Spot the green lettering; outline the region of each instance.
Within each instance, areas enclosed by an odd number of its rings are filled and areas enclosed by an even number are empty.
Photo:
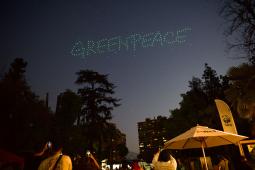
[[[176,35],[176,42],[181,43],[187,42],[186,41],[186,37],[187,37],[186,33],[192,30],[189,28],[183,28],[185,29],[177,30]]]
[[[115,37],[108,39],[108,50],[109,52],[118,53],[116,52],[120,51],[120,47],[121,41],[120,36],[116,36],[118,37]]]
[[[80,41],[79,41],[75,43],[71,51],[71,54],[74,56],[80,56],[84,57],[85,55],[85,51],[84,44]]]
[[[129,48],[129,41],[128,40],[129,38],[128,37],[126,38],[123,40],[124,39],[120,39],[119,50],[120,51],[123,45],[127,51]]]
[[[157,31],[154,36],[152,44],[152,46],[156,46],[155,45],[154,43],[157,42],[155,43],[159,42],[162,47],[163,43],[162,38],[160,31]]]
[[[92,54],[96,54],[96,50],[92,48],[96,47],[95,46],[95,43],[92,41],[88,41],[87,44],[88,45],[87,52],[87,56],[91,54],[92,52]]]
[[[97,51],[100,55],[101,54],[105,52],[106,49],[107,51],[107,39],[103,39],[97,42]]]
[[[134,34],[129,37],[130,40],[131,38],[131,44],[133,47],[133,51],[136,51],[136,48],[138,43],[141,39],[141,35],[139,34]]]
[[[146,48],[154,46],[153,45],[153,41],[154,33],[149,33],[142,36],[142,47]]]
[[[172,32],[168,32],[164,35],[164,39],[163,37],[165,43],[170,44],[170,45],[174,43],[175,43],[174,33]]]

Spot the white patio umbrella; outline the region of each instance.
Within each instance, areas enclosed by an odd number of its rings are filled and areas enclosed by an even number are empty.
[[[230,133],[221,131],[214,129],[209,128],[205,126],[200,126],[198,125],[194,127],[174,138],[168,141],[164,144],[164,148],[167,149],[185,149],[198,148],[202,148],[202,150],[205,162],[206,168],[208,170],[208,168],[205,155],[204,148],[214,147],[224,145],[232,144],[236,144],[241,140],[248,138],[248,137]]]

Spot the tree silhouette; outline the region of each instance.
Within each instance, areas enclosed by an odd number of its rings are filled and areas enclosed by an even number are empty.
[[[83,116],[81,122],[77,122],[80,123],[95,123],[103,121],[110,120],[112,117],[111,112],[113,108],[119,106],[119,99],[117,99],[110,96],[114,94],[114,90],[115,86],[107,80],[107,75],[102,75],[98,73],[91,70],[82,70],[77,73],[78,77],[77,81],[76,79],[76,84],[81,85],[84,87],[79,89],[78,90],[78,94],[81,96],[82,100],[83,107],[81,112],[81,116]]]
[[[112,114],[111,113],[114,108],[120,105],[119,103],[119,99],[112,97],[114,93],[114,88],[115,88],[114,84],[110,83],[107,75],[103,75],[91,70],[82,70],[77,73],[78,77],[75,83],[83,87],[77,90],[79,95],[80,95],[82,103],[81,113],[76,124],[85,126],[87,131],[88,141],[88,145],[89,149],[96,149],[100,154],[102,149],[103,137],[103,133],[102,129],[103,129],[106,122],[112,118]]]
[[[39,100],[37,96],[31,91],[25,79],[25,69],[27,64],[22,58],[16,58],[11,66],[9,70],[0,81],[0,94],[1,112],[0,125],[1,139],[0,141],[1,147],[14,151],[28,150],[34,148],[32,147],[40,141],[46,140],[50,123],[50,119],[51,117],[50,112],[43,101]]]
[[[81,109],[81,98],[75,93],[70,90],[66,90],[66,91],[58,95],[57,102],[55,117],[57,125],[63,129],[68,129],[72,128],[78,116]]]
[[[198,124],[207,126],[218,129],[222,129],[218,112],[215,106],[214,99],[216,98],[225,99],[224,92],[229,86],[226,76],[218,76],[215,70],[214,70],[207,64],[205,64],[205,68],[202,77],[202,79],[194,77],[189,83],[190,90],[183,94],[181,94],[182,100],[180,103],[180,108],[175,109],[171,111],[172,116],[172,120],[170,120],[172,125],[168,125],[174,130],[170,130],[173,132],[172,137],[177,135]]]
[[[57,134],[62,142],[64,150],[70,155],[79,152],[79,147],[84,147],[85,143],[84,141],[79,141],[81,140],[85,140],[85,139],[82,134],[80,129],[76,129],[78,128],[74,126],[77,119],[81,109],[81,99],[79,95],[70,90],[66,90],[65,92],[59,94],[57,98],[56,111],[54,115],[54,120],[52,128],[52,132],[56,133],[55,137]]]
[[[238,42],[231,43],[230,48],[231,48],[243,49],[245,52],[244,57],[248,59],[251,63],[255,64],[255,0],[224,0],[223,3],[224,3],[222,8],[220,14],[225,18],[229,25],[229,27],[226,32],[227,37],[228,36],[238,37],[240,38],[236,41]]]
[[[229,101],[234,111],[238,112],[239,116],[248,120],[254,122],[255,114],[254,81],[255,71],[254,64],[255,66],[255,0],[225,0],[221,11],[221,15],[229,22],[229,27],[226,31],[227,35],[233,37],[238,41],[231,43],[230,48],[234,48],[238,50],[243,50],[244,53],[242,57],[249,61],[240,65],[236,67],[231,67],[228,72],[228,76],[230,80],[231,84],[229,89],[227,89],[225,93],[228,101]],[[251,131],[254,131],[252,137],[255,137],[255,123],[253,123]]]

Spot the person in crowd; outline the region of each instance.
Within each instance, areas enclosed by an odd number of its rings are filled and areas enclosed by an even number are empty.
[[[87,151],[86,154],[90,162],[90,164],[92,164],[95,170],[99,170],[100,168],[100,167],[97,161],[93,155],[93,154],[90,153],[90,151]]]
[[[48,142],[41,142],[43,143],[36,144],[34,150],[35,148],[35,151],[31,153],[26,157],[25,161],[25,165],[24,170],[33,170],[38,169],[39,165],[40,165],[41,161],[48,157],[50,152],[50,145],[49,147],[50,143]]]
[[[72,170],[72,162],[70,157],[66,155],[63,155],[62,150],[63,149],[61,140],[57,138],[52,140],[52,143],[48,143],[50,144],[51,152],[50,156],[42,161],[39,166],[38,170]]]
[[[177,170],[185,170],[185,166],[184,165],[180,159],[177,159]]]
[[[216,158],[214,168],[214,170],[229,170],[229,163],[228,158],[227,160],[224,156],[220,155],[217,155]]]
[[[76,170],[99,170],[100,168],[100,167],[97,161],[93,155],[93,154],[88,151],[87,150],[86,156],[81,156],[77,161],[77,163],[75,167],[73,168]]]
[[[164,149],[160,151],[160,149],[154,156],[152,162],[154,170],[176,170],[177,168],[177,163],[174,157],[170,154],[169,150]]]
[[[136,160],[132,162],[131,167],[132,170],[143,170],[143,169],[139,164],[138,160]]]

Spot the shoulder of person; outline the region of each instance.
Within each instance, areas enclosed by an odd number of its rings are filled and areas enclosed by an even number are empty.
[[[172,161],[177,162],[175,158],[171,155],[170,156],[170,160],[168,161]]]
[[[70,156],[66,155],[62,155],[62,159],[65,160],[70,160],[71,162],[71,160]]]

